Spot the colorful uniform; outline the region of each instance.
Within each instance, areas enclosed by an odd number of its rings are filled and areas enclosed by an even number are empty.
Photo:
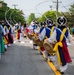
[[[16,38],[20,43],[21,39],[21,36],[22,30],[21,26],[17,25],[15,29],[16,29]]]
[[[46,39],[50,37],[50,34],[51,30],[52,29],[48,28],[41,27],[40,30],[39,34],[39,38],[41,41],[45,41],[43,40]],[[40,47],[40,52],[41,54],[44,53],[47,59],[47,53],[45,49],[43,48],[45,47]]]
[[[3,34],[3,28],[1,24],[0,25],[0,59],[1,57],[1,53],[4,53],[4,42],[2,34]]]
[[[57,28],[55,29],[52,35],[49,39],[48,41],[51,43],[54,43],[56,40],[56,43],[53,49],[56,53],[57,58],[58,60],[57,59],[59,66],[60,64],[59,68],[61,72],[65,71],[67,68],[67,63],[73,62],[72,61],[69,54],[67,46],[66,38],[68,38],[71,43],[72,40],[70,36],[69,29],[64,26],[63,27]]]
[[[7,46],[10,42],[9,43],[8,35],[9,31],[6,25],[3,25],[4,30],[3,35],[5,47],[5,50],[7,50]]]
[[[8,37],[10,44],[13,44],[14,41],[12,33],[12,28],[8,25],[7,24],[8,31],[9,29]]]

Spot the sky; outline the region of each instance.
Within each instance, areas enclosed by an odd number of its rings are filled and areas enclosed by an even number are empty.
[[[23,11],[25,15],[26,18],[27,16],[31,14],[29,13],[35,13],[36,16],[39,16],[45,12],[49,10],[56,10],[56,2],[57,0],[8,0],[4,0],[4,3],[5,1],[10,8],[14,8],[13,4],[14,5],[15,4],[17,9],[19,9]],[[70,5],[74,3],[74,0],[59,0],[57,1],[59,1],[59,6],[58,11],[62,11],[63,12],[68,11],[68,10],[70,6]],[[51,6],[52,8],[53,9],[50,8]]]

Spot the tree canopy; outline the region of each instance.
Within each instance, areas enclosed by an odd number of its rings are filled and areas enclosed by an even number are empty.
[[[16,21],[17,22],[21,22],[21,24],[24,24],[26,21],[22,11],[18,9],[12,9],[8,7],[6,3],[2,2],[0,2],[5,4],[5,5],[0,7],[0,20],[5,20],[5,14],[8,9],[10,9],[6,15],[6,17],[8,21],[12,20],[12,22],[16,23],[15,22]],[[11,19],[10,18],[11,12],[12,14]],[[14,19],[16,19],[15,20],[14,22]],[[12,13],[12,12],[13,12],[14,13]],[[13,26],[13,23],[12,24]]]

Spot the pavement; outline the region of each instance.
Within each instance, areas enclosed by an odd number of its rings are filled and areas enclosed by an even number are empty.
[[[54,75],[53,71],[52,70],[48,65],[44,59],[40,54],[38,51],[33,49],[32,42],[29,41],[31,40],[26,39],[22,39],[22,42],[16,42],[12,45],[9,47],[8,48],[7,52],[6,52],[2,55],[2,59],[0,61],[0,75]]]
[[[16,42],[9,47],[8,48],[7,52],[5,52],[2,56],[1,60],[0,61],[0,75],[55,75],[55,74],[51,68],[40,54],[38,50],[34,50],[33,47],[33,42],[27,38],[27,39],[22,37],[22,38],[21,42],[14,41]],[[70,55],[72,59],[72,63],[70,64],[69,65],[67,70],[66,71],[64,75],[74,75],[74,50],[73,52],[74,48],[74,45],[69,44],[68,47]],[[56,75],[58,75],[57,73]]]

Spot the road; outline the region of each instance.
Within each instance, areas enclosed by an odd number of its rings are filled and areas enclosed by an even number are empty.
[[[21,43],[19,42],[14,43],[11,47],[8,47],[8,49],[6,53],[2,55],[2,59],[0,61],[0,75],[54,75],[53,71],[51,69],[46,62],[45,60],[44,62],[44,59],[36,49],[35,51],[32,47],[32,43],[29,43],[31,42],[27,39],[23,39]]]
[[[2,59],[0,61],[0,75],[55,75],[55,74],[47,63],[44,59],[40,54],[38,50],[34,50],[32,45],[32,41],[31,41],[28,39],[22,37],[22,42],[16,42],[12,45],[9,47],[8,48],[7,52],[6,52],[2,55]],[[74,68],[74,53],[73,49],[74,51],[74,46],[73,45],[69,45],[69,48],[68,46],[70,54],[73,62],[71,64],[70,63],[68,68],[64,75],[74,75],[74,70],[73,72]]]

